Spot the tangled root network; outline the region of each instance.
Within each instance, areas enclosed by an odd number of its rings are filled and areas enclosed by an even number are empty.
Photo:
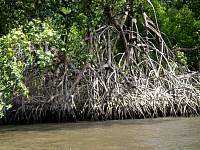
[[[13,119],[18,121],[27,120],[39,121],[44,120],[48,121],[55,120],[59,121],[72,120],[97,120],[116,119],[143,118],[173,116],[195,116],[200,114],[200,102],[199,79],[198,73],[194,72],[187,73],[187,67],[178,64],[175,59],[174,52],[167,47],[156,24],[155,25],[145,13],[143,14],[145,30],[145,34],[138,31],[136,20],[132,18],[132,26],[129,30],[124,27],[117,27],[117,24],[109,25],[105,25],[95,31],[97,32],[90,38],[90,43],[87,50],[95,57],[90,61],[84,62],[82,67],[76,68],[69,61],[61,64],[52,71],[47,71],[41,76],[37,76],[37,70],[30,71],[27,77],[27,85],[30,90],[30,95],[29,99],[22,97],[15,101],[16,111]],[[120,40],[124,49],[122,52],[117,51],[117,44]],[[42,84],[38,87],[38,82]]]

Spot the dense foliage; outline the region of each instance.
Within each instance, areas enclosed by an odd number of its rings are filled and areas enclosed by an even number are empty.
[[[0,65],[0,118],[4,116],[12,105],[15,112],[23,112],[25,101],[28,105],[26,109],[32,113],[29,118],[35,119],[33,113],[34,112],[41,115],[43,108],[53,112],[59,109],[63,109],[62,114],[70,113],[73,117],[77,115],[74,111],[80,105],[84,105],[82,112],[86,111],[91,112],[90,107],[97,107],[100,102],[96,103],[98,96],[94,96],[96,91],[83,93],[81,90],[90,86],[95,87],[98,85],[91,85],[99,80],[103,82],[99,85],[105,88],[104,92],[100,90],[100,93],[106,93],[110,96],[108,90],[105,86],[103,80],[111,80],[110,82],[118,83],[111,78],[114,73],[118,72],[120,85],[124,86],[122,78],[129,84],[130,74],[135,77],[139,75],[140,77],[147,76],[151,81],[153,73],[157,79],[159,75],[169,74],[167,70],[178,72],[185,67],[180,69],[162,38],[160,31],[171,49],[175,49],[178,62],[184,65],[189,65],[189,69],[194,70],[199,70],[200,24],[198,8],[199,4],[198,0],[184,1],[177,0],[173,1],[163,1],[157,0],[152,3],[148,0],[71,0],[41,0],[31,1],[27,0],[17,1],[10,1],[2,0],[0,3]],[[87,101],[74,104],[74,97],[81,99],[78,94],[72,94],[77,85],[81,86],[77,90]],[[129,47],[136,44],[137,53],[135,54],[128,52]],[[85,98],[87,94],[93,94],[95,102]],[[133,41],[134,33],[137,35],[137,44]],[[82,73],[85,76],[84,80],[80,82]],[[114,85],[110,87],[111,94],[114,90]],[[134,55],[134,62],[130,59],[131,55]],[[109,72],[109,68],[115,68],[113,72]],[[134,70],[130,73],[127,66]],[[88,74],[83,72],[88,68]],[[48,108],[53,104],[55,107]],[[135,70],[133,63],[137,66]],[[27,118],[26,113],[22,114]],[[162,50],[162,54],[157,51]],[[143,69],[138,72],[138,68]],[[103,99],[107,100],[103,94]],[[100,52],[96,49],[103,50]],[[149,53],[145,51],[149,49]],[[109,51],[113,51],[112,55]],[[126,57],[123,57],[123,52]],[[32,107],[35,108],[33,112]],[[94,81],[92,75],[94,75]]]
[[[197,0],[184,1],[178,0],[174,0],[170,1],[165,1],[161,2],[156,0],[155,5],[157,10],[158,18],[160,22],[161,31],[166,34],[166,39],[170,41],[168,41],[168,45],[175,49],[180,51],[176,53],[178,54],[176,55],[182,54],[180,55],[185,54],[184,59],[185,57],[184,62],[187,62],[188,65],[191,70],[199,70],[200,66],[199,67],[200,45],[200,13],[198,7],[200,6],[200,2]],[[179,56],[177,57],[182,58],[184,57]]]
[[[28,90],[25,84],[25,79],[24,77],[27,70],[32,66],[38,67],[41,72],[47,67],[51,65],[53,56],[53,51],[52,53],[51,48],[60,48],[64,47],[64,44],[60,37],[60,34],[56,31],[46,22],[40,23],[42,21],[34,20],[29,22],[30,23],[23,28],[19,27],[11,30],[7,35],[0,38],[1,49],[0,50],[0,66],[1,70],[0,75],[1,105],[1,112],[5,111],[11,102],[11,99],[15,96],[22,94],[28,97]]]

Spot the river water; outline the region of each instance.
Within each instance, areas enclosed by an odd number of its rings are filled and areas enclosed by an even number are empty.
[[[0,150],[200,150],[200,118],[159,118],[157,119],[129,120],[115,121],[93,122],[68,123],[56,124],[38,124],[34,125],[14,126],[0,126]]]

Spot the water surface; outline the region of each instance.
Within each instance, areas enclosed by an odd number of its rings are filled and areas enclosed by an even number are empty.
[[[160,118],[156,119],[132,120],[93,122],[67,123],[61,124],[43,124],[20,126],[0,126],[0,150],[200,150],[200,118]]]

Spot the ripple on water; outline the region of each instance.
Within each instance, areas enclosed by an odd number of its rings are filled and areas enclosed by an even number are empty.
[[[68,123],[60,124],[44,124],[21,126],[5,126],[0,128],[0,150],[69,150],[134,150],[173,150],[178,149],[191,150],[200,150],[200,118],[159,118],[157,119],[131,120],[115,121],[93,122]]]

